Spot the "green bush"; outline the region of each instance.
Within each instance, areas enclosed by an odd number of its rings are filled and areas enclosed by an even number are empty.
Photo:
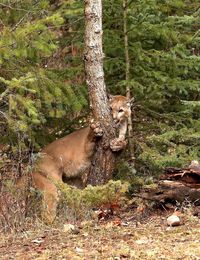
[[[115,203],[120,204],[123,199],[128,188],[128,184],[120,181],[114,181],[110,180],[107,184],[100,186],[94,186],[88,185],[85,189],[81,190],[69,185],[62,183],[58,183],[58,187],[61,193],[61,203],[60,207],[66,209],[67,219],[83,219],[91,216],[92,212],[92,209],[97,209],[101,207],[105,206],[109,208]]]

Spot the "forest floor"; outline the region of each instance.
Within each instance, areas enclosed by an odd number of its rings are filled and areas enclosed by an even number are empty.
[[[181,215],[182,225],[175,227],[168,227],[165,220],[172,213],[168,211],[155,211],[150,214],[140,213],[134,213],[131,209],[130,211],[121,213],[120,217],[113,216],[111,219],[97,222],[91,221],[79,223],[74,230],[66,231],[63,225],[59,228],[42,226],[35,226],[35,228],[25,232],[4,235],[0,234],[0,259],[4,260],[11,259],[23,260],[36,259],[76,259],[74,260],[83,259],[87,260],[94,259],[138,259],[142,260],[155,259],[166,259],[164,260],[173,259],[179,260],[188,259],[200,259],[200,219],[187,212]],[[65,223],[65,228],[69,225]]]

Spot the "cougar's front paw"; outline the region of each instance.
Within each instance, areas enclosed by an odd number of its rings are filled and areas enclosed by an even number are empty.
[[[96,137],[97,136],[102,136],[103,135],[103,131],[99,122],[94,122],[90,124],[90,128],[92,129]]]
[[[124,149],[127,143],[127,141],[123,139],[119,138],[116,138],[110,141],[110,147],[112,151],[117,152],[115,151],[119,151],[123,149]]]

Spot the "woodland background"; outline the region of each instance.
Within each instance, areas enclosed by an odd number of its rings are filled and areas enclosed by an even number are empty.
[[[91,187],[81,190],[64,185],[63,191],[65,208],[62,204],[54,227],[47,227],[37,218],[34,222],[35,206],[37,215],[41,197],[29,184],[26,191],[24,183],[15,186],[15,180],[21,180],[22,175],[29,176],[34,162],[40,149],[50,142],[86,125],[90,112],[88,93],[86,85],[83,60],[84,38],[84,0],[0,0],[0,242],[0,259],[125,259],[199,259],[199,230],[200,226],[198,209],[194,215],[192,202],[185,196],[180,204],[176,200],[174,206],[168,201],[162,205],[150,200],[141,200],[137,187],[157,186],[154,181],[167,166],[183,167],[200,158],[200,0],[103,0],[103,46],[105,55],[104,62],[105,81],[108,93],[125,95],[128,86],[135,99],[132,110],[133,134],[131,143],[135,158],[134,165],[128,149],[122,153],[115,170],[114,179],[123,179],[132,184],[128,199],[123,196],[127,190],[120,191],[127,182],[112,181],[104,186]],[[181,225],[177,227],[167,227],[166,220],[177,208],[180,214]],[[129,77],[127,77],[127,62],[130,63]],[[115,214],[107,209],[119,210]],[[69,224],[73,223],[73,230],[69,230]],[[95,218],[88,221],[89,214]],[[126,23],[127,29],[123,30]]]
[[[125,95],[127,83],[131,90],[131,96],[136,97],[133,106],[133,142],[135,154],[135,167],[130,162],[129,153],[124,153],[116,171],[117,175],[134,181],[138,176],[157,176],[167,166],[183,166],[200,157],[200,59],[200,5],[198,0],[131,0],[126,3],[127,14],[126,18],[130,67],[130,73],[128,83],[125,76],[126,68],[125,60],[123,0],[103,0],[103,46],[105,55],[104,64],[105,79],[108,93]],[[83,1],[27,0],[19,1],[1,0],[0,5],[0,140],[1,147],[0,176],[2,180],[5,171],[12,171],[16,175],[20,175],[25,165],[31,165],[37,153],[44,145],[81,127],[86,123],[89,112],[89,105],[87,89],[84,78],[83,54],[84,24]]]

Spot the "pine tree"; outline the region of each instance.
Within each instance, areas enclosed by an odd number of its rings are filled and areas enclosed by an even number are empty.
[[[112,120],[108,102],[105,83],[104,79],[103,62],[102,35],[102,0],[96,1],[91,0],[85,2],[85,7],[84,11],[85,15],[85,48],[84,57],[86,77],[92,110],[95,118],[100,123],[104,133],[101,139],[101,141],[96,144],[96,150],[94,155],[92,159],[92,162],[88,180],[88,183],[95,185],[99,185],[105,183],[112,178],[112,176],[115,160],[116,155],[111,150],[109,146],[110,140],[115,138],[115,133],[114,128],[112,124]]]
[[[88,106],[86,89],[84,85],[83,68],[79,51],[80,40],[74,39],[75,31],[78,27],[83,17],[83,9],[79,2],[75,4],[71,3],[65,3],[60,5],[53,1],[44,0],[40,1],[26,0],[14,2],[4,1],[1,3],[0,16],[1,20],[0,59],[1,68],[0,75],[0,117],[2,122],[0,142],[8,143],[12,139],[12,145],[18,143],[19,135],[35,144],[43,145],[53,139],[55,139],[55,135],[64,135],[73,128],[71,124],[83,108]]]

